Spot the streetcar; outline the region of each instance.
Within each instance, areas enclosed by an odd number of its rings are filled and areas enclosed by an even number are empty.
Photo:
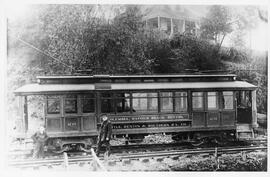
[[[95,144],[101,122],[100,117],[101,114],[107,114],[113,125],[113,137],[124,137],[128,139],[137,139],[146,135],[158,133],[172,134],[175,139],[188,140],[196,139],[206,137],[217,137],[231,136],[236,138],[249,138],[254,136],[253,129],[257,127],[256,108],[256,89],[257,87],[245,81],[237,80],[237,76],[232,74],[190,74],[188,75],[126,75],[118,76],[114,75],[70,76],[38,76],[36,83],[25,85],[15,90],[15,94],[19,97],[21,105],[22,120],[24,125],[25,136],[28,136],[28,123],[27,102],[28,96],[39,95],[45,96],[44,117],[44,122],[49,138],[49,145],[61,151],[64,151],[73,147],[79,147],[85,150]]]

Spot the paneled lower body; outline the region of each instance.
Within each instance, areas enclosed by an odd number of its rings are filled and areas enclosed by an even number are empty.
[[[50,132],[75,132],[92,131],[96,131],[96,121],[94,116],[68,116],[66,117],[47,117],[46,119],[46,123],[47,131]]]
[[[217,127],[230,126],[234,126],[236,122],[235,111],[210,111],[208,112],[193,112],[192,115],[192,127],[196,128],[211,127]]]

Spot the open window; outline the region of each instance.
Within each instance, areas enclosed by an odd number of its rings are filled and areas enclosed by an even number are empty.
[[[101,93],[101,112],[104,113],[112,113],[116,112],[114,110],[113,98],[113,94],[111,93]]]
[[[83,95],[82,95],[81,99],[82,109],[82,113],[94,113],[95,111],[95,98],[94,94],[85,94]]]
[[[116,109],[117,113],[129,113],[131,111],[130,102],[130,94],[128,93],[117,93],[115,96],[116,105]]]

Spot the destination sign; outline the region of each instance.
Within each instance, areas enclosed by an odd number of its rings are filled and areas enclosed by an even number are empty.
[[[186,127],[191,126],[191,121],[185,121],[183,122],[177,122],[161,123],[143,123],[121,124],[115,124],[113,125],[113,129],[126,129],[143,128],[153,128],[170,127]]]
[[[168,120],[174,120],[189,119],[189,115],[187,114],[175,114],[171,115],[146,115],[130,116],[124,116],[110,117],[111,122],[117,122],[134,121],[149,121]]]

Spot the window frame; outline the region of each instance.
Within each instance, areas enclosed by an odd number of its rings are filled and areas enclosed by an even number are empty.
[[[159,95],[158,91],[154,91],[148,90],[150,91],[137,91],[131,92],[131,104],[132,110],[135,110],[133,113],[136,114],[136,113],[140,114],[143,113],[148,114],[159,113]],[[137,99],[146,99],[147,101],[147,110],[139,111],[137,111],[134,109],[134,103],[133,105],[134,101],[133,103],[134,98]],[[156,110],[152,111],[148,109],[149,105],[148,98],[152,98],[156,99],[157,104],[156,106]],[[157,95],[155,96],[145,96],[141,97],[135,96],[135,98],[133,94],[137,94],[135,93],[143,93],[147,94],[150,93],[154,93]]]
[[[183,90],[179,90],[177,91],[173,91],[173,107],[174,113],[184,113],[188,112],[189,108],[187,107],[189,107],[188,100],[188,96],[189,92],[184,90],[182,91]],[[178,98],[183,98],[183,99],[186,104],[186,108],[185,110],[181,110],[177,111],[176,108],[176,99]],[[185,96],[176,96],[176,93],[185,93]]]
[[[158,108],[160,108],[159,112],[162,113],[173,113],[174,111],[174,92],[172,91],[160,91],[158,95],[159,99]],[[165,109],[166,110],[162,110],[162,98],[171,98],[172,104],[171,108],[172,108],[171,110]],[[171,96],[162,96],[162,93],[171,93]]]
[[[116,114],[129,114],[133,112],[132,103],[131,104],[132,100],[132,93],[128,92],[121,91],[123,92],[116,92],[112,94],[115,96],[113,96],[115,111]],[[117,107],[117,100],[121,100],[122,99],[126,99],[124,100],[128,99],[129,100],[129,104],[130,110],[126,112],[118,112]],[[116,96],[119,94],[128,94],[128,95],[127,97],[123,96],[124,97],[120,97]]]
[[[79,111],[80,109],[79,113],[81,113],[83,115],[95,114],[96,112],[96,95],[95,93],[83,93],[85,94],[80,94],[79,97],[79,106],[80,104],[79,108],[80,106]],[[92,112],[84,112],[83,109],[84,106],[83,101],[85,100],[92,100],[94,101],[93,105],[94,111]],[[86,96],[91,94],[93,96],[91,97],[92,96],[86,97]]]
[[[207,110],[212,111],[220,110],[219,109],[219,92],[217,91],[208,91],[205,93],[206,101],[206,106]],[[209,95],[208,94],[210,93],[215,93],[215,95],[210,95],[210,97],[214,97],[215,96],[216,100],[215,98],[216,104],[215,102],[216,107],[212,108],[209,108]]]
[[[221,107],[219,107],[223,110],[221,111],[234,111],[235,109],[236,103],[235,98],[236,100],[236,96],[235,93],[236,95],[235,91],[229,90],[224,90],[220,92],[221,96],[221,99],[220,97],[221,101]],[[224,106],[225,102],[225,99],[223,102],[223,98],[227,96],[228,98],[228,96],[232,96],[232,109],[225,109],[225,104]],[[223,92],[232,92],[232,95],[223,95]]]
[[[46,112],[46,116],[51,117],[60,116],[62,113],[62,102],[61,104],[62,100],[62,95],[58,95],[54,94],[52,95],[47,95],[46,98],[46,105],[45,103],[46,107],[45,112]],[[48,105],[49,100],[56,100],[53,98],[48,98],[53,96],[55,97],[59,97],[59,112],[55,113],[49,113],[48,109],[49,107],[49,103]]]
[[[62,108],[64,116],[65,115],[78,115],[79,113],[79,94],[73,93],[69,93],[71,94],[65,94],[63,97],[63,108]],[[76,112],[66,112],[66,100],[73,100],[71,99],[76,100]],[[67,95],[73,95],[77,98],[67,98]]]
[[[100,92],[100,97],[99,95],[100,103],[100,107],[99,109],[101,110],[99,110],[101,114],[116,114],[115,98],[115,93],[113,92],[106,92],[102,91],[104,92]],[[103,112],[102,109],[102,101],[106,99],[112,101],[111,104],[112,102],[111,107],[112,105],[112,111],[108,112]],[[105,97],[101,95],[105,93],[106,94],[110,94],[110,97],[105,96]]]
[[[205,92],[203,91],[192,91],[191,94],[191,110],[194,111],[204,111],[205,109],[205,105],[206,107],[205,103],[206,105],[205,100]],[[193,97],[201,97],[202,98],[202,102],[200,103],[202,103],[202,107],[198,108],[194,108],[193,103]],[[202,93],[202,95],[200,96],[193,96],[193,93]]]

